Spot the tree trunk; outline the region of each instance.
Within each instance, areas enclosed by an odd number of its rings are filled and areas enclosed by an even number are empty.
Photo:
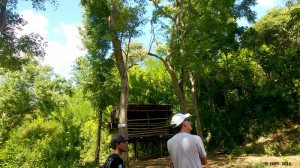
[[[224,97],[225,104],[227,116],[228,118],[228,123],[231,124],[231,112],[229,106],[228,97],[228,93],[227,95],[228,90],[226,88],[223,93]]]
[[[128,81],[128,77],[126,71],[121,78],[121,92],[119,108],[120,111],[119,116],[119,124],[123,124],[126,126],[124,127],[119,127],[119,133],[122,134],[126,137],[128,137],[127,122],[127,114],[128,96],[129,92]],[[123,152],[121,156],[124,162],[124,164],[126,168],[129,167],[128,152]]]
[[[120,39],[118,37],[118,32],[116,31],[116,27],[115,27],[119,11],[118,9],[117,2],[113,0],[112,4],[112,8],[111,15],[109,18],[109,28],[112,41],[114,50],[114,54],[117,66],[118,71],[120,76],[121,84],[121,90],[119,106],[119,119],[118,123],[123,125],[124,123],[125,127],[119,127],[119,133],[120,133],[127,137],[128,136],[127,127],[127,110],[128,100],[129,88],[128,84],[127,67],[125,66],[123,53],[122,52],[122,48]],[[129,166],[128,159],[128,152],[124,152],[121,156],[124,162],[125,167],[127,168]]]
[[[191,92],[192,108],[193,114],[195,117],[195,124],[196,130],[198,135],[203,139],[203,135],[201,127],[199,115],[197,103],[196,91],[195,80],[194,76],[190,70],[189,73],[189,77],[191,84]]]
[[[164,62],[166,68],[170,75],[172,79],[172,81],[175,91],[175,93],[177,96],[180,107],[180,112],[185,114],[186,112],[187,114],[187,109],[186,105],[185,94],[181,89],[179,85],[179,81],[177,77],[175,72],[168,61],[166,59]]]
[[[119,127],[119,133],[120,133],[127,137],[128,136],[127,127],[127,111],[128,99],[129,89],[128,82],[127,69],[125,66],[123,59],[123,55],[121,47],[121,43],[120,40],[116,39],[113,40],[113,41],[115,60],[116,58],[117,67],[120,75],[121,85],[121,90],[119,106],[119,119],[118,123],[120,124],[124,124],[126,126],[124,127]],[[122,156],[121,156],[124,162],[125,167],[128,167],[128,152],[123,152]]]
[[[98,127],[97,136],[96,147],[94,161],[95,165],[98,165],[99,164],[100,156],[99,158],[101,150],[100,146],[101,142],[101,128],[102,116],[103,114],[101,110],[99,116],[98,121]]]
[[[2,0],[0,6],[0,34],[2,34],[4,28],[6,23],[6,8],[8,0]]]

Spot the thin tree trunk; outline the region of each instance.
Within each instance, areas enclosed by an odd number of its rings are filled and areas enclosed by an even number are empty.
[[[192,108],[193,114],[195,117],[195,124],[196,130],[199,136],[203,139],[203,135],[201,127],[199,115],[197,103],[196,91],[195,80],[194,76],[190,70],[189,73],[189,77],[191,84],[191,92]]]
[[[102,111],[100,111],[98,121],[98,127],[97,136],[96,147],[94,161],[95,165],[98,165],[99,163],[100,157],[101,147],[100,149],[101,139],[101,129],[102,115],[103,115]]]
[[[125,72],[122,77],[121,80],[121,92],[119,108],[120,111],[119,116],[119,124],[123,124],[126,126],[124,127],[119,127],[119,133],[123,134],[126,137],[128,137],[127,122],[127,114],[128,96],[129,92],[128,85],[128,77],[126,72]],[[124,162],[124,164],[126,168],[129,167],[128,152],[123,152],[121,156]]]
[[[176,74],[171,66],[169,62],[165,61],[164,62],[165,66],[171,77],[173,85],[175,89],[175,93],[177,96],[180,107],[180,112],[184,113],[188,113],[187,112],[185,97],[185,93],[184,95],[183,89],[182,91],[179,85],[179,81],[176,75]]]
[[[227,90],[226,88],[224,92],[223,92],[225,103],[226,111],[228,119],[228,123],[231,124],[231,112],[229,106],[228,97]]]
[[[179,40],[180,46],[179,51],[180,55],[179,56],[181,60],[183,60],[184,54],[184,39],[183,35],[181,22],[182,22],[183,4],[183,0],[177,0],[175,5],[179,8],[179,10],[176,16],[176,21],[174,26],[174,30],[175,34],[172,35],[180,34],[179,35]],[[182,113],[186,113],[188,112],[186,103],[186,99],[184,89],[184,69],[182,66],[180,69],[179,81],[177,81],[176,85],[178,85],[179,89],[178,93],[177,93],[180,105],[180,109]],[[174,53],[174,48],[171,48],[172,52],[170,53]],[[173,40],[177,37],[173,36],[172,38]]]
[[[8,0],[2,0],[0,6],[0,34],[2,34],[4,28],[6,23],[6,8]]]

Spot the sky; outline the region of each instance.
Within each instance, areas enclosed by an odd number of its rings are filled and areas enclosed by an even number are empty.
[[[47,43],[46,51],[46,55],[42,63],[45,65],[49,65],[53,68],[54,72],[66,78],[69,78],[75,59],[81,56],[85,55],[86,52],[83,48],[78,30],[78,28],[81,24],[83,11],[79,5],[79,0],[59,0],[59,4],[57,8],[53,7],[48,2],[46,5],[46,11],[38,11],[32,8],[31,3],[27,1],[19,1],[17,8],[17,12],[29,23],[24,27],[24,30],[20,33],[29,33],[33,32],[41,35]],[[257,0],[258,5],[253,8],[257,13],[257,17],[259,18],[265,15],[268,10],[274,7],[283,6],[285,0]],[[240,20],[240,24],[248,25],[245,20]]]
[[[79,7],[79,0],[59,0],[59,6],[56,8],[52,6],[48,3],[46,6],[46,11],[38,11],[33,9],[30,2],[26,1],[19,1],[17,8],[18,13],[28,22],[21,34],[24,33],[32,33],[30,32],[38,33],[42,36],[47,43],[46,51],[46,55],[42,63],[45,65],[50,65],[54,70],[54,72],[64,77],[69,78],[73,63],[77,57],[83,56],[86,52],[81,48],[83,48],[78,30],[78,28],[81,24],[81,18],[83,10]]]

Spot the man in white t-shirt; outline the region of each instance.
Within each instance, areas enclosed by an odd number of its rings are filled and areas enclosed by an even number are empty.
[[[175,135],[167,141],[167,146],[169,154],[171,157],[172,163],[174,168],[201,168],[202,166],[207,164],[207,155],[204,147],[203,142],[199,136],[190,134],[192,130],[192,128],[190,122],[186,119],[191,116],[188,112],[187,114],[178,113],[172,117],[171,124],[174,130]]]

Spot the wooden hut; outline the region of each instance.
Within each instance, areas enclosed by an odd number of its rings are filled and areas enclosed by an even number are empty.
[[[162,156],[166,148],[166,140],[171,136],[170,131],[170,119],[172,115],[172,105],[143,105],[129,104],[127,110],[127,120],[128,136],[130,139],[130,143],[134,143],[135,157],[138,158],[139,156],[139,147],[143,146],[144,151],[148,155],[156,153],[156,155],[159,150]],[[155,153],[152,151],[156,149]]]

